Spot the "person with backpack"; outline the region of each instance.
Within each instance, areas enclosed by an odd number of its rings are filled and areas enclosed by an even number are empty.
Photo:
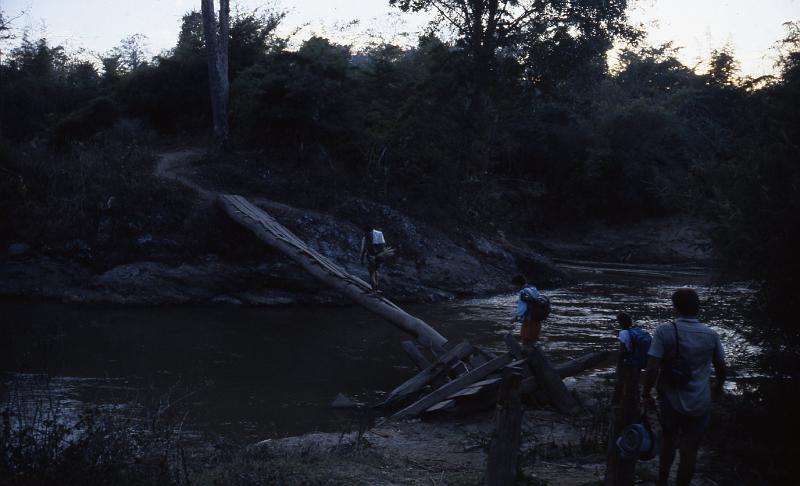
[[[652,339],[649,333],[633,323],[631,316],[623,312],[616,315],[616,319],[621,329],[618,336],[619,346],[619,356],[617,368],[617,377],[614,394],[613,402],[618,404],[623,395],[630,391],[624,390],[625,376],[626,373],[632,372],[644,369],[648,360],[648,352]],[[638,389],[633,391],[638,394]]]
[[[360,252],[360,260],[362,265],[366,259],[372,288],[373,292],[379,292],[379,282],[378,271],[384,260],[392,251],[386,244],[383,233],[379,230],[370,227],[366,228],[361,241]]]
[[[511,283],[519,292],[518,300],[514,315],[511,320],[512,325],[518,321],[522,322],[520,333],[521,340],[525,346],[533,346],[540,338],[542,323],[549,315],[550,311],[550,301],[547,297],[540,293],[536,287],[529,284],[523,275],[517,275],[512,278]]]
[[[715,391],[721,392],[726,376],[725,356],[718,334],[697,319],[700,304],[698,295],[693,289],[683,288],[675,291],[671,297],[676,317],[673,322],[659,326],[655,331],[649,351],[642,395],[644,403],[652,402],[651,391],[657,379],[659,417],[662,428],[663,441],[660,456],[658,485],[667,485],[670,471],[675,458],[676,449],[680,449],[680,461],[677,474],[677,486],[689,485],[693,476],[700,441],[709,424],[712,404],[710,378],[712,363],[716,374]]]

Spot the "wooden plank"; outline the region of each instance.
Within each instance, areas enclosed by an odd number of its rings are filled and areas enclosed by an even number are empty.
[[[256,237],[293,260],[313,276],[412,336],[420,343],[434,347],[443,347],[448,340],[422,320],[408,314],[389,300],[372,291],[371,286],[358,277],[350,274],[308,245],[263,210],[240,195],[218,195],[218,203],[232,220],[253,232]]]
[[[377,407],[386,407],[403,400],[410,395],[419,391],[427,385],[449,371],[454,362],[458,362],[473,352],[474,348],[466,342],[462,342],[451,349],[441,356],[430,366],[402,384],[392,391],[384,401]]]
[[[557,372],[562,379],[579,373],[585,370],[599,365],[608,360],[612,354],[610,351],[600,351],[596,352],[593,352],[557,365],[555,368]]]
[[[430,413],[446,411],[453,409],[455,405],[455,400],[445,400],[434,405],[425,411]]]
[[[487,467],[484,486],[509,486],[515,484],[519,472],[518,465],[521,434],[522,408],[519,390],[522,374],[512,368],[506,368],[503,372],[503,379],[498,397],[494,428],[487,461]]]
[[[498,377],[487,380],[483,380],[455,393],[448,399],[439,404],[448,403],[448,407],[431,407],[422,414],[426,414],[433,409],[438,412],[444,412],[460,416],[466,415],[480,411],[490,409],[496,406],[498,391],[502,379]]]
[[[419,370],[423,370],[427,368],[431,365],[430,361],[424,356],[415,342],[411,340],[406,340],[401,342],[401,346],[410,358],[418,368]]]
[[[484,388],[493,386],[497,384],[501,381],[501,377],[494,378],[480,381],[469,386],[461,390],[450,395],[448,398],[455,398],[467,396],[475,394],[480,392]]]
[[[506,354],[495,359],[446,384],[409,406],[393,415],[391,419],[399,419],[411,416],[414,416],[430,407],[434,404],[446,398],[457,391],[478,381],[490,374],[502,368],[511,362],[512,358],[510,354]]]
[[[469,363],[472,368],[476,368],[490,361],[490,359],[485,357],[484,355],[479,352],[476,347],[476,351],[469,359]]]

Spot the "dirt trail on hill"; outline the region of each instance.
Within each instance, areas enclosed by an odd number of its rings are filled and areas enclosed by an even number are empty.
[[[172,151],[157,153],[158,160],[154,167],[153,175],[161,179],[169,181],[175,181],[195,191],[201,199],[207,202],[212,200],[216,193],[201,186],[194,182],[186,173],[191,170],[192,163],[202,157],[203,150],[195,148],[187,148]]]

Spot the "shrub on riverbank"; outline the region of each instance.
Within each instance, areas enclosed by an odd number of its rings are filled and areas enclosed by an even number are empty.
[[[6,146],[0,164],[9,177],[3,177],[0,183],[0,214],[3,227],[0,233],[0,243],[4,246],[12,242],[23,242],[43,253],[57,255],[62,254],[100,267],[131,260],[156,243],[174,247],[179,252],[187,251],[180,248],[194,197],[192,192],[176,183],[168,183],[153,175],[153,159],[138,141],[122,133],[99,142],[75,146],[67,153],[62,154],[32,145],[13,148]]]
[[[169,407],[148,408],[143,402],[129,403],[125,409],[107,409],[96,405],[77,411],[70,410],[63,401],[53,395],[46,377],[19,377],[12,381],[8,395],[0,404],[2,419],[0,426],[0,484],[14,486],[71,484],[88,486],[123,485],[175,485],[186,484],[186,463],[180,435],[180,426]]]

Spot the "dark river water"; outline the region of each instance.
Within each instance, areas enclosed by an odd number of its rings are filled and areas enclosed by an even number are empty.
[[[27,400],[43,393],[75,410],[88,403],[110,406],[155,396],[184,408],[190,428],[236,440],[251,440],[341,428],[342,416],[329,407],[339,391],[361,402],[373,402],[415,373],[399,344],[407,336],[365,310],[354,307],[339,308],[151,307],[86,306],[0,300],[0,363],[2,399]],[[546,292],[553,300],[553,313],[544,326],[545,348],[555,363],[591,351],[616,347],[614,315],[624,310],[648,331],[670,319],[670,295],[677,286],[690,285],[699,290],[703,304],[701,318],[719,332],[735,377],[729,388],[732,392],[758,376],[757,357],[761,349],[745,337],[751,324],[742,319],[744,303],[753,295],[744,285],[711,286],[702,275],[676,274],[645,277],[584,272],[579,283]],[[508,323],[516,297],[512,293],[492,297],[405,307],[453,341],[465,339],[489,349],[504,351],[503,335],[516,327]]]

